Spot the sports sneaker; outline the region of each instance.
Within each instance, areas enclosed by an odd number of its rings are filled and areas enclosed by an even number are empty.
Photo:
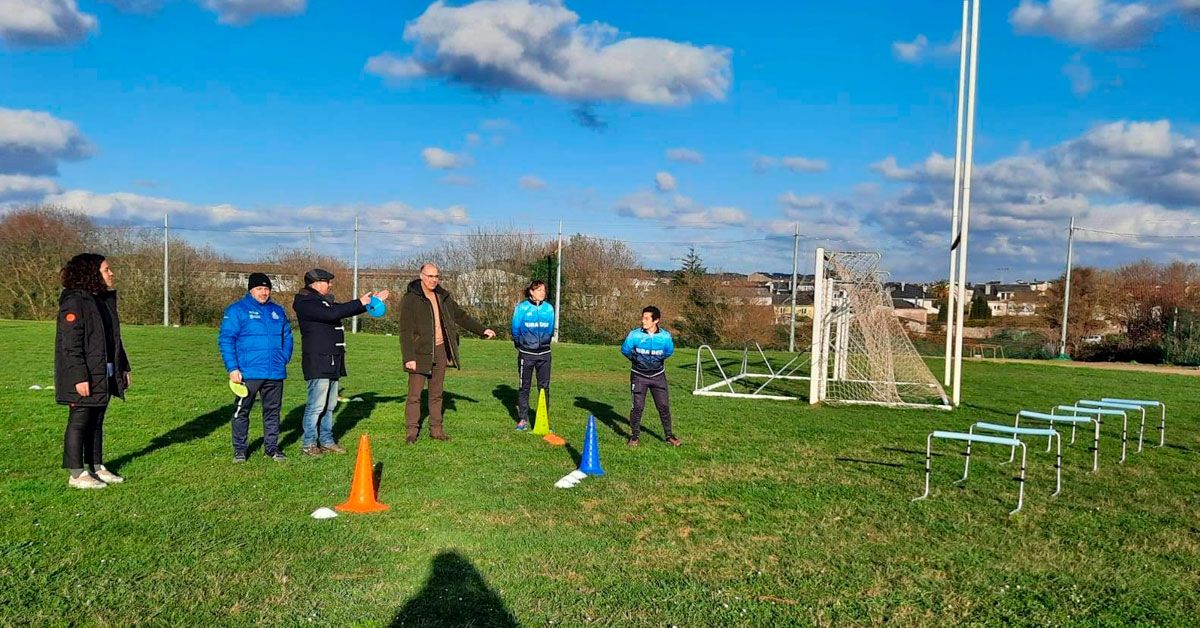
[[[242,463],[246,462],[247,458],[246,453],[235,453],[233,457],[233,463]]]
[[[518,431],[528,431],[530,428],[529,424],[527,420],[520,420],[517,424],[515,429]]]
[[[320,446],[323,451],[328,453],[341,454],[346,454],[347,450],[336,443],[325,445]]]
[[[124,478],[108,470],[102,464],[96,468],[94,475],[106,484],[118,484],[124,482]]]
[[[106,488],[107,484],[86,471],[78,476],[69,478],[68,483],[69,487],[79,489],[101,489]]]
[[[313,457],[317,457],[321,456],[324,452],[322,447],[317,445],[313,445],[311,446],[302,448],[301,451],[303,455]]]
[[[626,443],[628,447],[634,448],[639,446],[639,438],[629,438]]]
[[[681,440],[678,437],[672,436],[667,438],[667,443],[674,447],[680,447],[682,444]]]
[[[266,457],[273,460],[277,462],[281,462],[287,460],[286,456],[282,450],[278,450],[272,454],[267,454]]]

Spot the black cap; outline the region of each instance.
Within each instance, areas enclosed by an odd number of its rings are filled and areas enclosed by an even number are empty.
[[[315,268],[305,273],[304,280],[306,286],[311,285],[312,283],[324,281],[327,282],[334,279],[334,274],[326,270],[319,268]]]
[[[247,290],[250,290],[256,287],[264,286],[270,289],[273,287],[270,279],[266,274],[259,272],[254,272],[249,275]]]

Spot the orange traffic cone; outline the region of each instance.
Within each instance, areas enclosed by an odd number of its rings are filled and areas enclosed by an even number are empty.
[[[356,513],[368,513],[388,510],[388,506],[377,501],[374,492],[373,469],[372,457],[368,435],[364,433],[360,438],[358,448],[356,463],[349,498],[346,502],[335,507],[337,511]]]

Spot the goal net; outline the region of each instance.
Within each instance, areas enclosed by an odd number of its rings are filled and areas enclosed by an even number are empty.
[[[895,313],[890,295],[885,290],[881,279],[880,254],[873,252],[837,252],[818,248],[816,253],[810,403],[874,404],[895,407],[950,408],[944,390],[917,352]]]

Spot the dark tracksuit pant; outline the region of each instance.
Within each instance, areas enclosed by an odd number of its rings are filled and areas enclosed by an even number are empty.
[[[449,360],[444,344],[437,344],[435,348],[431,374],[408,372],[408,387],[405,411],[407,436],[415,438],[419,434],[421,393],[428,385],[428,403],[430,430],[433,435],[443,431],[443,402],[445,377]]]
[[[529,354],[518,351],[518,369],[520,381],[518,400],[518,416],[520,420],[525,421],[529,420],[529,402],[532,380],[536,372],[538,389],[545,391],[547,407],[550,402],[549,391],[551,367],[551,355],[548,351],[542,354]]]
[[[249,392],[245,398],[235,398],[235,412],[231,420],[232,432],[232,442],[235,454],[245,455],[248,445],[249,415],[257,396],[261,396],[264,431],[264,454],[270,456],[277,453],[284,380],[254,379],[243,381]]]
[[[631,387],[633,398],[633,403],[630,415],[631,438],[635,439],[639,438],[642,418],[647,390],[651,394],[662,423],[665,438],[670,438],[674,436],[672,429],[672,419],[670,411],[668,386],[665,371],[650,376],[631,370]]]
[[[68,421],[64,436],[63,468],[72,469],[83,469],[86,465],[97,466],[103,464],[103,423],[108,406],[89,406],[71,405],[69,411]]]

